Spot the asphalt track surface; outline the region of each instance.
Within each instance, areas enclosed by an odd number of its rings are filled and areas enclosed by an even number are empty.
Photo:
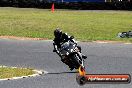
[[[60,59],[56,54],[52,52],[53,49],[52,42],[42,41],[25,41],[1,39],[0,42],[0,65],[12,66],[23,67],[33,68],[43,70],[45,70],[49,72],[49,74],[43,74],[42,76],[27,78],[15,80],[0,81],[0,88],[132,88],[132,84],[87,84],[83,86],[79,86],[76,81],[76,71],[70,71],[68,67],[60,61]],[[88,56],[88,58],[85,63],[87,73],[94,74],[111,74],[109,73],[116,74],[120,73],[127,74],[131,74],[132,76],[132,45],[118,44],[108,44],[88,43],[81,43],[81,42],[78,44],[82,46],[82,52]]]

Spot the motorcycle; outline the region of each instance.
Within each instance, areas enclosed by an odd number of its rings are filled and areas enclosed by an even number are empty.
[[[132,36],[132,31],[127,31],[129,32],[124,32],[118,33],[118,37],[123,38],[131,38]]]
[[[70,63],[72,66],[74,70],[74,68],[77,69],[81,66],[84,68],[85,68],[84,63],[84,59],[82,57],[82,53],[81,55],[79,48],[78,50],[77,44],[74,43],[70,41],[66,42],[62,44],[61,45],[61,50],[60,48],[59,52],[61,56],[62,57],[63,57],[65,61],[63,62],[68,63]]]

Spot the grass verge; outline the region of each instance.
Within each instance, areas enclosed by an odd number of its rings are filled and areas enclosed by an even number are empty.
[[[32,69],[16,68],[6,67],[0,67],[0,79],[8,78],[17,77],[26,76],[34,74],[35,72],[32,71]]]
[[[86,41],[104,40],[119,41],[123,41],[132,42],[132,39],[125,38],[123,39],[117,38],[117,33],[124,31],[132,30],[132,12],[130,11],[82,11],[74,10],[76,11],[68,10],[55,10],[55,13],[51,13],[51,11],[49,10],[40,9],[24,8],[4,8],[0,7],[0,36],[14,36],[25,37],[40,38],[44,38],[53,39],[53,30],[58,27],[62,28],[63,31],[69,33],[70,35],[74,35],[77,40]]]

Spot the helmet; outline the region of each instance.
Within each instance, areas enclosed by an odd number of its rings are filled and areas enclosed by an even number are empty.
[[[54,36],[58,38],[61,37],[62,33],[62,32],[58,27],[54,32]]]

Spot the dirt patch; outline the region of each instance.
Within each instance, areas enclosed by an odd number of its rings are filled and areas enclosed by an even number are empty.
[[[101,43],[125,43],[122,41],[116,41],[104,40],[100,41],[102,40],[98,40],[94,42]]]
[[[118,41],[105,40],[97,40],[95,41],[81,41],[84,42],[88,42],[101,43],[105,43],[118,44],[132,44],[131,42]]]
[[[0,39],[9,39],[22,40],[50,40],[47,38],[35,38],[23,37],[9,36],[0,36]],[[132,43],[129,42],[117,41],[103,40],[98,40],[96,41],[80,41],[83,42],[89,42],[102,43],[119,43],[132,44]]]
[[[35,38],[23,37],[10,36],[0,36],[1,39],[9,39],[22,40],[49,40],[46,38]]]

